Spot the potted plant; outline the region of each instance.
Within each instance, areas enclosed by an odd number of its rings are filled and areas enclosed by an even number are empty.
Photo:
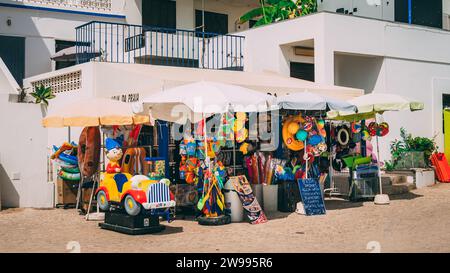
[[[42,110],[43,116],[45,116],[47,112],[47,108],[49,104],[49,100],[54,99],[56,96],[52,94],[52,90],[51,87],[46,87],[43,85],[38,86],[40,87],[36,87],[34,92],[30,93],[31,96],[35,98],[35,104],[40,104]]]
[[[254,25],[254,27],[268,24],[305,15],[316,12],[317,10],[317,0],[260,0],[260,7],[254,9],[241,16],[238,21],[239,24],[242,24],[248,21],[253,20],[257,21]]]

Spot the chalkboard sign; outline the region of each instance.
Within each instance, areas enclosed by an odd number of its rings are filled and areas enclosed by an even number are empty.
[[[298,179],[299,188],[304,208],[306,215],[310,216],[315,215],[322,215],[326,213],[322,192],[320,186],[319,181],[316,179],[310,178],[312,179]]]

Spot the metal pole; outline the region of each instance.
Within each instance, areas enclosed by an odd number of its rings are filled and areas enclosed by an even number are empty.
[[[408,23],[411,24],[412,24],[412,0],[408,0]]]

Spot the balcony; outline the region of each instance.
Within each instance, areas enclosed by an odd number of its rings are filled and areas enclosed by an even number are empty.
[[[243,54],[245,37],[235,35],[225,35],[189,30],[171,29],[156,27],[94,21],[76,28],[76,43],[77,63],[84,63],[90,61],[121,63],[134,63],[211,69],[234,70],[243,70],[244,64],[244,58]]]

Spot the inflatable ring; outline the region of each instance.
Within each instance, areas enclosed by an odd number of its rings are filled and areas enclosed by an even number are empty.
[[[78,167],[73,168],[61,167],[61,169],[63,172],[77,174],[75,173],[80,173],[80,171]]]
[[[85,127],[82,132],[80,136],[78,148],[78,164],[80,168],[82,175],[88,177],[94,175],[97,171],[99,166],[100,158],[101,140],[100,131],[98,127]]]
[[[291,116],[286,118],[283,123],[282,131],[282,135],[283,141],[289,150],[298,151],[304,149],[304,142],[296,139],[294,135],[289,133],[288,129],[290,124],[295,123],[299,124],[300,123],[304,123],[304,119],[299,115],[300,116]]]
[[[64,153],[60,153],[58,158],[67,163],[73,165],[78,165],[78,158],[75,156],[69,155]]]
[[[66,180],[73,181],[77,181],[81,179],[81,174],[79,173],[72,173],[66,172],[62,170],[61,169],[58,173],[58,176],[63,179]]]
[[[350,137],[349,132],[346,127],[341,127],[343,128],[340,128],[337,134],[337,139],[338,143],[342,146],[344,146],[348,145],[349,141],[350,141]]]

